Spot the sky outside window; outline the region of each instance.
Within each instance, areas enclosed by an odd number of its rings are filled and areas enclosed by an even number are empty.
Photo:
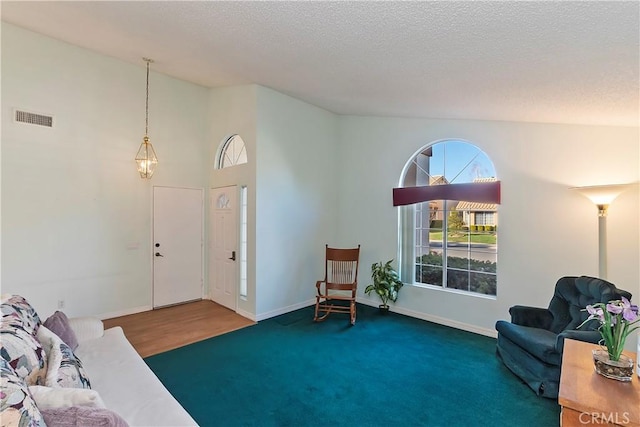
[[[468,143],[461,141],[452,141],[450,140],[445,143],[437,143],[432,146],[432,156],[429,163],[430,173],[431,176],[444,175],[446,179],[449,183],[459,183],[472,182],[477,178],[497,177],[492,163],[486,154],[476,147]]]

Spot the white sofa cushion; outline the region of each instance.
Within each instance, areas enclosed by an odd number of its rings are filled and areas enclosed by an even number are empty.
[[[104,330],[104,326],[102,321],[93,317],[76,317],[74,318],[69,318],[69,324],[75,333],[78,343],[80,344],[84,341],[95,339],[103,336]]]
[[[115,327],[104,331],[103,337],[80,342],[75,354],[83,361],[84,367],[91,379],[92,388],[98,391],[107,408],[114,410],[132,426],[196,426],[197,424],[173,396],[168,391],[127,340],[121,327]]]
[[[105,408],[103,401],[97,391],[89,389],[67,388],[39,386],[29,386],[29,390],[33,397],[37,405],[40,410],[47,409],[54,409],[63,407],[78,406],[98,408]]]

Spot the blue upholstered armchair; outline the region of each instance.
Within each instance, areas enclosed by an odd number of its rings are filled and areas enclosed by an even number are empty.
[[[577,327],[589,316],[583,309],[589,304],[619,299],[623,296],[630,300],[631,294],[623,290],[617,289],[615,285],[600,279],[586,276],[577,277],[567,276],[560,279],[556,284],[554,295],[547,309],[523,306],[514,306],[510,308],[511,322],[501,320],[497,322],[495,327],[498,332],[497,354],[508,368],[525,382],[541,397],[556,398],[558,394],[564,339],[569,338],[593,343],[597,343],[601,337],[597,329],[600,324],[596,321],[590,321],[577,331]]]

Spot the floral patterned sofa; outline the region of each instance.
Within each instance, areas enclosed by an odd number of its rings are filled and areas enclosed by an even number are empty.
[[[0,418],[2,426],[126,426],[193,426],[198,425],[161,383],[130,344],[120,327],[104,330],[102,322],[94,318],[67,318],[62,312],[56,312],[43,323],[35,310],[23,297],[15,295],[3,295],[1,305],[2,320],[0,326],[0,369],[1,373],[0,406]]]

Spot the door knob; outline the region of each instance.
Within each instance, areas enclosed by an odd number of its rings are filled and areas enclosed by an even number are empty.
[[[227,259],[235,261],[236,259],[236,251],[232,251],[232,256]]]
[[[160,252],[156,252],[155,255],[157,257],[163,257],[163,256]]]

